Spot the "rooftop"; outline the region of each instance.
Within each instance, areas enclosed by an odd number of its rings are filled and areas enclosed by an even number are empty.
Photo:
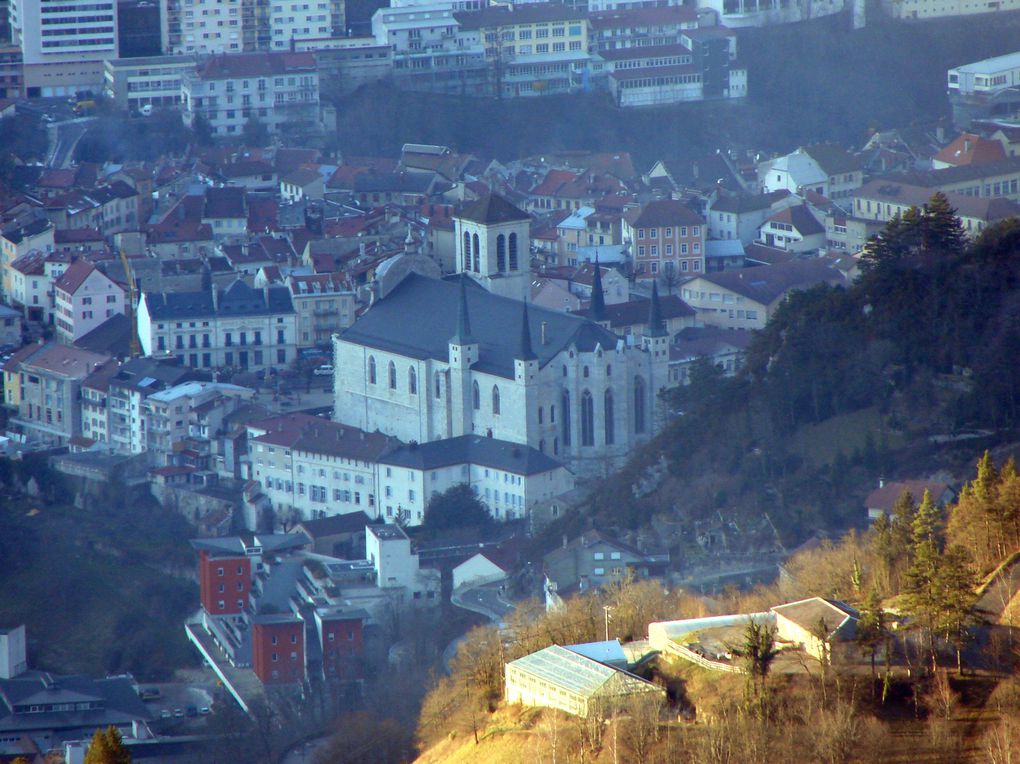
[[[562,646],[554,645],[506,664],[547,682],[572,694],[592,698],[611,680],[621,680],[623,687],[614,689],[614,694],[624,694],[628,691],[639,692],[657,690],[656,686],[629,673],[605,664]]]
[[[422,470],[429,470],[452,465],[475,464],[515,474],[526,475],[538,474],[562,467],[559,462],[534,448],[502,440],[474,435],[465,435],[456,437],[419,444],[402,445],[379,458],[380,463]]]
[[[840,272],[826,263],[815,261],[803,261],[798,260],[785,263],[702,274],[699,278],[740,295],[763,305],[769,305],[790,291],[797,289],[807,289],[822,283],[841,284],[845,281]]]

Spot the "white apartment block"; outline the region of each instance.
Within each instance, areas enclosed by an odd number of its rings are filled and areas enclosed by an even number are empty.
[[[144,106],[165,107],[175,107],[181,104],[181,81],[184,73],[195,69],[197,62],[193,56],[159,56],[152,57],[106,60],[104,67],[104,95],[123,109],[138,110]]]
[[[267,126],[271,133],[277,133],[285,126],[291,128],[313,128],[319,125],[319,77],[314,56],[310,53],[247,53],[234,56],[219,56],[210,58],[195,71],[184,76],[182,83],[183,119],[191,127],[199,117],[207,121],[215,135],[239,135],[250,118]]]
[[[302,40],[317,39],[331,36],[333,28],[333,19],[329,0],[273,0],[269,10],[270,44],[272,50],[281,51],[291,50],[291,44]]]
[[[103,60],[118,56],[118,25],[116,0],[68,0],[61,2],[46,0],[11,0],[9,8],[13,40],[22,50],[26,93],[30,96],[62,96],[85,90],[100,90],[103,82]]]
[[[254,23],[253,4],[235,0],[164,0],[161,10],[161,25],[162,51],[168,55],[241,53],[244,49],[244,28]]]
[[[993,3],[986,0],[883,0],[882,4],[884,11],[894,18],[907,19],[921,19],[972,15],[988,13],[1014,11],[1020,8],[1020,0],[997,0]]]

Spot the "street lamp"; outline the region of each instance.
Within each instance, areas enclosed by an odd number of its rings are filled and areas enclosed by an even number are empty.
[[[611,606],[605,605],[603,607],[605,618],[605,641],[609,642],[609,627]]]

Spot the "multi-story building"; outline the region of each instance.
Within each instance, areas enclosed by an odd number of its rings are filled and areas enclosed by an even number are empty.
[[[329,345],[333,334],[346,328],[354,322],[356,305],[355,295],[348,281],[341,278],[342,274],[324,274],[300,275],[290,274],[284,282],[291,292],[291,297],[297,317],[297,344],[304,347],[312,345]]]
[[[380,507],[388,521],[394,519],[406,525],[417,525],[423,521],[425,509],[432,497],[460,484],[468,484],[496,520],[524,519],[533,504],[559,496],[574,488],[574,476],[562,464],[549,456],[529,447],[477,435],[465,435],[456,438],[398,447],[387,452],[379,461]]]
[[[196,57],[183,55],[117,59],[108,59],[104,65],[104,95],[123,109],[138,110],[145,106],[160,107],[177,107],[182,103],[181,84],[184,73],[195,70],[197,64]]]
[[[255,22],[253,3],[230,0],[162,0],[161,31],[162,50],[166,55],[239,53],[251,49],[245,47],[245,31]]]
[[[994,13],[1020,10],[1020,0],[999,0],[990,3],[977,0],[883,0],[882,7],[892,18],[909,19],[922,19]]]
[[[698,14],[695,7],[684,5],[633,8],[590,13],[591,37],[592,52],[600,52],[638,47],[656,47],[680,45],[682,31],[698,28]]]
[[[143,292],[137,315],[137,326],[142,349],[146,355],[173,355],[192,368],[235,367],[254,370],[283,366],[296,358],[296,316],[288,287],[272,286],[254,289],[238,279],[226,289],[215,287],[195,292],[160,293]]]
[[[194,71],[186,73],[182,80],[183,117],[186,124],[193,127],[199,117],[208,124],[215,135],[240,135],[248,120],[255,120],[267,127],[272,134],[290,130],[315,130],[321,128],[319,113],[319,76],[314,56],[310,53],[279,52],[212,56]]]
[[[16,363],[19,391],[4,395],[9,403],[13,397],[18,400],[18,414],[10,420],[13,430],[22,432],[27,439],[64,446],[73,438],[81,434],[81,419],[80,390],[83,380],[97,368],[109,361],[109,356],[82,350],[71,346],[50,343],[38,346]]]
[[[636,273],[652,278],[666,273],[681,276],[705,272],[704,248],[705,234],[704,220],[686,205],[678,200],[656,200],[625,213],[623,221],[623,241],[630,246],[632,263]]]
[[[25,96],[22,55],[21,49],[16,46],[5,46],[0,46],[0,98],[11,99],[17,99]]]
[[[67,95],[82,91],[100,92],[103,84],[103,60],[118,57],[118,0],[92,0],[88,3],[75,2],[69,3],[41,2],[37,0],[11,0],[10,15],[14,43],[22,50],[25,91],[29,97]]]
[[[146,447],[156,461],[164,461],[173,455],[175,447],[192,437],[207,442],[215,437],[223,423],[224,416],[232,412],[245,401],[251,400],[254,394],[252,389],[224,383],[201,381],[186,381],[153,393],[143,400],[143,415],[145,423]]]
[[[54,283],[55,313],[55,323],[58,335],[65,343],[72,343],[114,316],[125,312],[125,298],[124,289],[89,262],[80,259],[72,263]]]
[[[305,623],[303,619],[293,614],[275,613],[255,616],[252,620],[252,667],[255,674],[264,684],[296,684],[304,681],[306,670]]]
[[[49,253],[55,250],[55,227],[42,210],[31,209],[3,226],[0,236],[0,267],[6,268],[16,260],[33,251]],[[10,295],[10,279],[5,271],[4,278],[4,292]]]
[[[589,88],[590,62],[587,16],[585,12],[557,3],[538,3],[519,6],[494,6],[473,12],[456,13],[455,17],[462,30],[480,32],[486,59],[492,69],[493,84],[497,93],[503,96],[528,96],[582,91]]]
[[[764,192],[784,190],[801,195],[812,192],[836,201],[849,197],[863,182],[863,169],[860,159],[850,154],[840,146],[833,144],[816,144],[798,148],[792,153],[761,162],[758,167],[759,184]]]
[[[379,518],[377,468],[378,459],[390,446],[390,439],[378,433],[370,433],[303,414],[293,414],[251,424],[248,429],[250,479],[258,482],[277,513],[283,516],[293,513],[303,519],[316,519],[324,516],[362,511],[372,518]]]
[[[148,444],[146,399],[152,394],[197,377],[193,369],[178,364],[175,359],[163,359],[135,358],[124,362],[106,382],[107,443],[110,450],[124,454],[140,454],[146,451]],[[98,430],[94,430],[91,436],[94,440],[101,441]]]
[[[791,3],[786,0],[704,0],[698,4],[699,9],[714,11],[720,23],[732,28],[759,27],[798,22],[840,13],[846,5],[845,0],[806,0],[802,3]]]
[[[55,315],[54,283],[70,264],[71,256],[65,253],[32,251],[5,267],[5,291],[10,304],[23,309],[27,320],[53,324]]]
[[[335,32],[344,33],[344,20],[342,15],[334,19],[334,8],[344,8],[343,3],[335,4],[329,0],[305,0],[301,3],[294,0],[272,0],[269,5],[270,49],[278,51],[293,50],[299,41],[331,37]]]
[[[383,8],[372,16],[372,30],[377,44],[391,47],[394,79],[402,86],[409,89],[475,95],[491,93],[488,64],[479,29],[462,24],[449,3]]]
[[[299,41],[294,45],[297,51],[309,51],[314,53],[320,75],[320,82],[325,83],[330,93],[349,94],[364,85],[388,79],[393,73],[393,46],[378,43],[373,35],[368,37],[332,38]]]

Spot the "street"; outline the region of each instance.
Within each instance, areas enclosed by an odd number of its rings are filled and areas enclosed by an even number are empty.
[[[501,624],[506,614],[513,610],[514,605],[504,597],[504,582],[494,582],[485,585],[463,589],[452,594],[451,599],[454,605],[461,607],[486,616],[496,623]]]

